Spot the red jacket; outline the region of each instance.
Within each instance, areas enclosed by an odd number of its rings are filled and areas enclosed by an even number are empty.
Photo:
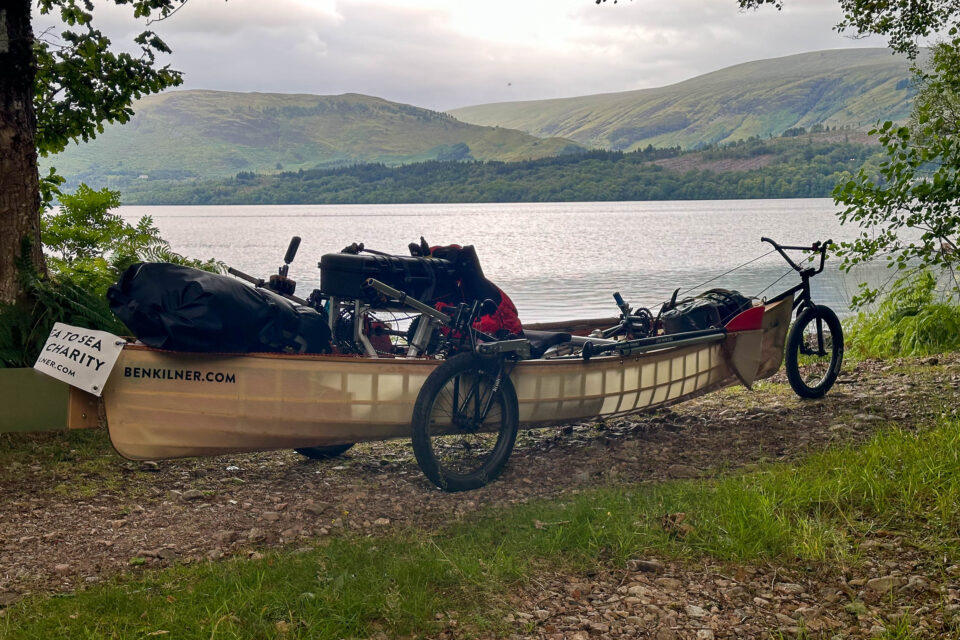
[[[517,310],[511,299],[498,287],[494,286],[499,294],[500,300],[498,307],[493,314],[482,316],[473,325],[475,329],[497,337],[504,337],[504,335],[523,335],[523,328],[518,316]]]
[[[450,260],[456,265],[460,292],[464,300],[470,302],[490,299],[498,306],[493,314],[481,316],[473,325],[475,329],[499,338],[510,336],[523,336],[523,330],[516,307],[512,301],[503,291],[484,276],[475,252],[472,246],[449,245],[430,247],[430,255]]]

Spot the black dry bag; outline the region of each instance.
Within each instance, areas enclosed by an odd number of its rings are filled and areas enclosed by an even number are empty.
[[[712,289],[695,297],[685,299],[662,312],[661,317],[663,329],[666,334],[672,334],[707,329],[713,327],[722,327],[740,312],[750,308],[752,302],[737,291],[722,289]]]
[[[231,353],[246,352],[269,352],[330,353],[330,332],[325,318],[312,308],[298,306],[267,289],[250,287],[230,277],[169,263],[137,263],[128,268],[107,294],[111,310],[145,344],[152,347],[178,351]]]

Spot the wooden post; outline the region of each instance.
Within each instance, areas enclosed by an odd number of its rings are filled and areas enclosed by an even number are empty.
[[[0,368],[0,433],[11,432],[32,432],[96,427],[99,423],[99,398],[75,388],[29,368]]]

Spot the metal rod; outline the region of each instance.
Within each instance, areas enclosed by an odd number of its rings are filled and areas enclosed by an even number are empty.
[[[418,321],[417,328],[412,339],[409,341],[407,355],[410,357],[416,357],[427,350],[435,328],[435,322],[430,316],[421,316]]]
[[[308,306],[308,301],[291,294],[285,294],[274,291],[266,286],[265,280],[256,278],[236,269],[229,267],[227,272],[229,273],[243,280],[244,280],[258,288],[264,288],[292,301],[304,306]]]
[[[450,325],[451,321],[451,317],[410,296],[405,293],[375,279],[372,278],[367,280],[366,284],[387,296],[396,300],[400,303],[408,306],[423,314],[435,319],[445,325]]]
[[[380,356],[372,345],[367,336],[361,332],[359,335],[359,340],[364,347],[368,357],[375,358],[379,358]]]
[[[655,344],[641,345],[619,349],[613,349],[619,356],[626,356],[634,354],[647,352],[670,347],[670,348],[719,341],[723,340],[726,336],[726,332],[697,337],[693,337]]]
[[[726,336],[727,331],[722,329],[710,329],[667,335],[644,338],[610,344],[596,345],[588,343],[584,345],[581,355],[584,359],[614,353],[623,356],[676,346],[683,346],[720,340]]]
[[[290,294],[277,294],[289,299],[294,302],[303,306],[308,306],[309,304],[307,301],[297,296]]]
[[[263,279],[259,279],[249,275],[232,267],[228,267],[228,273],[233,275],[252,284],[256,287],[262,287],[265,282]]]
[[[365,334],[362,332],[366,312],[368,308],[364,307],[360,300],[354,300],[354,314],[353,318],[354,338],[355,342],[362,344],[368,356],[373,357],[377,357],[377,353]]]

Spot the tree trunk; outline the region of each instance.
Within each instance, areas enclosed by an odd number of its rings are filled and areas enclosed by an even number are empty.
[[[32,50],[34,38],[30,21],[31,0],[5,0],[0,6],[0,303],[15,303],[22,295],[17,266],[25,240],[29,240],[29,262],[42,272],[44,268],[39,226],[39,208],[40,204],[37,159],[35,144],[36,120],[33,99],[36,68]]]

